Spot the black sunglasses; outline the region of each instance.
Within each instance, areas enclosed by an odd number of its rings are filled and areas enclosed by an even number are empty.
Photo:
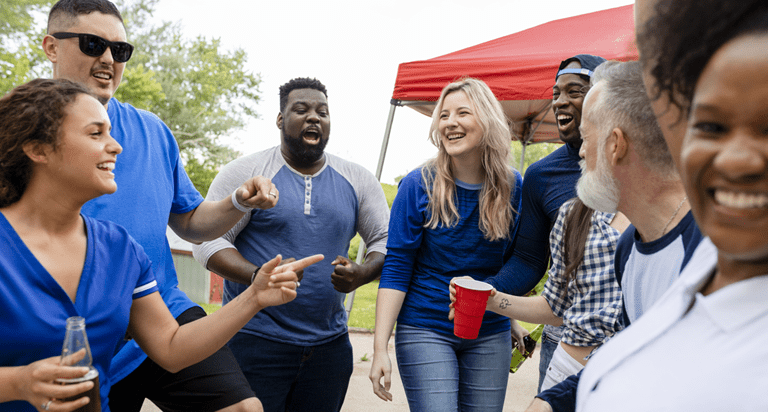
[[[97,57],[101,56],[106,50],[108,46],[111,50],[111,54],[115,61],[122,63],[127,62],[131,57],[134,47],[130,44],[126,42],[112,42],[96,35],[80,33],[61,32],[52,34],[53,38],[62,39],[79,37],[79,47],[82,52],[88,56]]]

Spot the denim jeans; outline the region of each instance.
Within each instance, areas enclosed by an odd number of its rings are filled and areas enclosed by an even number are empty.
[[[509,331],[469,340],[435,332],[431,330],[398,324],[395,337],[396,355],[400,374],[411,411],[416,412],[432,411],[439,412],[502,411],[509,373],[509,366],[511,359],[511,337]]]
[[[541,393],[541,388],[545,377],[547,373],[548,366],[559,343],[560,338],[547,333],[545,327],[545,332],[542,334],[540,354],[539,375],[539,379],[537,393]]]
[[[347,390],[353,367],[352,347],[347,333],[330,342],[315,346],[299,346],[281,343],[261,338],[250,334],[239,332],[232,338],[228,344],[256,395],[262,403],[266,412],[281,411],[290,411],[337,412],[341,409]]]

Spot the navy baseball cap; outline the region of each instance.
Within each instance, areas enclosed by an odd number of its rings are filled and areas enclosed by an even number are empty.
[[[599,56],[584,54],[579,54],[561,62],[556,76],[556,80],[561,74],[577,74],[591,77],[594,73],[595,68],[607,60]],[[582,68],[573,68],[565,69],[565,67],[573,61],[579,61]]]

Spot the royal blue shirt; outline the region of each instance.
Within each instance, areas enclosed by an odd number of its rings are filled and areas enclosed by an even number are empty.
[[[84,216],[87,236],[87,252],[74,303],[59,284],[39,262],[6,219],[4,215],[0,213],[0,299],[4,303],[0,312],[0,366],[22,366],[45,358],[61,355],[67,317],[78,316],[85,318],[86,330],[93,359],[93,366],[98,370],[103,411],[109,411],[107,396],[113,382],[109,373],[111,360],[127,329],[133,299],[145,296],[158,290],[148,259],[141,246],[132,239],[123,228],[110,222],[99,221]],[[27,402],[15,401],[0,404],[0,411],[24,412],[37,410]]]
[[[427,209],[428,199],[419,167],[400,181],[398,192],[393,204],[390,217],[388,249],[379,287],[407,292],[397,322],[403,324],[424,328],[446,334],[453,334],[453,322],[448,320],[448,315],[450,300],[448,288],[451,279],[458,276],[470,276],[477,280],[488,282],[502,292],[508,292],[510,280],[497,274],[505,259],[511,252],[520,217],[522,178],[516,170],[510,201],[515,211],[510,226],[509,238],[495,241],[486,240],[479,226],[479,195],[483,185],[471,185],[456,180],[456,205],[460,218],[456,226],[446,227],[441,224],[435,229],[424,228],[424,224],[430,219]],[[486,311],[480,332],[480,336],[498,333],[510,328],[509,318]]]
[[[181,214],[194,210],[203,200],[185,172],[179,153],[177,142],[168,127],[155,115],[118,101],[114,98],[109,101],[107,113],[112,124],[111,134],[123,149],[117,160],[114,172],[118,189],[114,194],[101,196],[86,203],[81,210],[84,215],[117,223],[125,228],[132,237],[142,246],[152,262],[152,267],[163,299],[174,318],[195,305],[179,288],[170,248],[165,235],[170,213]],[[128,375],[145,360],[146,356],[134,341],[129,341],[115,356],[112,367],[112,373],[115,382]]]

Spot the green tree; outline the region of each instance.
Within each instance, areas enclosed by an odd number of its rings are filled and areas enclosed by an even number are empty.
[[[0,10],[0,95],[4,95],[14,87],[37,77],[42,77],[45,71],[45,57],[42,51],[41,44],[44,33],[44,28],[46,13],[55,0],[4,0]]]
[[[237,157],[239,153],[221,142],[223,138],[244,127],[248,118],[257,118],[256,105],[259,100],[260,75],[246,71],[247,54],[241,49],[227,51],[222,48],[219,39],[207,39],[201,36],[191,40],[184,38],[179,24],[166,22],[158,26],[150,26],[149,19],[158,0],[139,0],[134,2],[122,2],[121,7],[130,39],[136,49],[124,76],[124,82],[115,94],[118,99],[155,113],[169,126],[179,145],[190,178],[201,193],[206,194],[213,177],[221,166]]]
[[[555,150],[562,146],[562,144],[556,143],[539,143],[526,146],[524,164],[520,172],[524,175],[525,171],[530,165],[553,152]],[[519,142],[513,142],[511,146],[511,159],[512,165],[519,170],[520,160],[522,152],[522,144]]]

